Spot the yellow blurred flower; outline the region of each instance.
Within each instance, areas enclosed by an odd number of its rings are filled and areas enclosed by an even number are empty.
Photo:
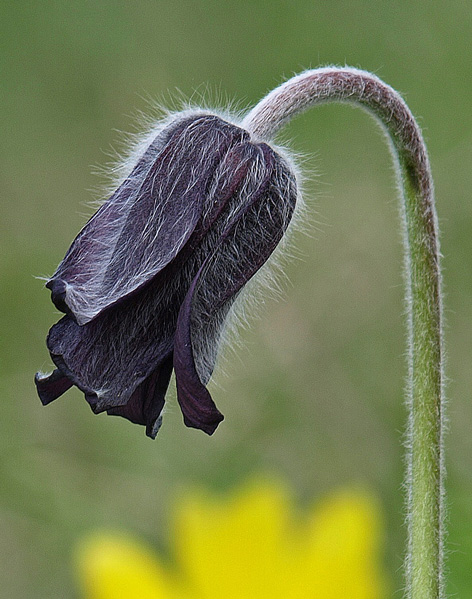
[[[75,558],[83,595],[87,599],[379,599],[386,597],[386,577],[381,566],[381,519],[377,502],[366,492],[353,489],[338,491],[312,507],[303,518],[296,516],[289,495],[279,483],[258,481],[244,487],[232,496],[223,498],[200,492],[192,492],[177,503],[172,535],[174,564],[170,566],[143,543],[120,533],[95,532],[83,540],[77,550]]]

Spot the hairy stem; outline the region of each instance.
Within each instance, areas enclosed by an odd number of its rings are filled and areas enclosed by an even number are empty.
[[[401,197],[405,259],[406,297],[408,320],[408,369],[407,404],[409,412],[407,438],[407,497],[408,543],[406,562],[406,596],[411,599],[439,599],[443,597],[443,485],[444,473],[442,440],[443,422],[443,361],[441,279],[439,263],[438,231],[432,179],[427,153],[420,129],[406,104],[397,92],[370,73],[351,68],[328,67],[304,72],[276,88],[248,113],[242,124],[256,139],[269,140],[294,115],[312,106],[333,101],[356,104],[373,114],[387,133],[396,166]]]

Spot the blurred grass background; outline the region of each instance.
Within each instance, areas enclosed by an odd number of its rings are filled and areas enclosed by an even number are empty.
[[[134,129],[136,111],[149,112],[148,97],[167,101],[176,96],[235,101],[248,107],[283,79],[303,69],[328,64],[347,64],[371,70],[402,93],[423,127],[432,163],[442,235],[447,322],[449,425],[447,444],[449,515],[449,593],[469,597],[472,562],[471,331],[472,168],[472,77],[472,10],[460,0],[395,3],[388,1],[237,0],[169,1],[5,1],[0,4],[1,73],[0,364],[1,419],[0,424],[0,588],[8,598],[76,597],[69,562],[70,550],[83,532],[97,526],[125,528],[166,551],[168,517],[176,492],[195,483],[225,490],[254,472],[272,472],[289,482],[301,505],[339,485],[361,482],[371,488],[383,502],[387,523],[386,566],[399,589],[404,541],[402,482],[403,383],[405,370],[400,236],[396,193],[390,157],[378,129],[364,113],[340,106],[325,106],[297,118],[282,134],[305,157],[305,171],[319,175],[306,184],[306,199],[313,213],[309,236],[299,235],[297,245],[303,257],[291,263],[284,301],[267,300],[260,317],[244,335],[244,350],[231,355],[217,375],[214,396],[226,419],[212,438],[185,428],[172,391],[164,424],[156,442],[146,439],[142,429],[118,418],[94,417],[77,389],[47,408],[41,407],[33,385],[34,371],[50,368],[44,335],[58,317],[38,276],[51,274],[90,211],[91,190],[102,182],[90,166],[105,164],[120,132]]]

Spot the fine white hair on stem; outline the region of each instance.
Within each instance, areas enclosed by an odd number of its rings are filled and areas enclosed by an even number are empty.
[[[444,481],[445,476],[443,442],[444,422],[444,355],[442,325],[442,302],[439,243],[433,184],[427,152],[420,129],[410,110],[399,94],[373,74],[359,69],[329,66],[301,73],[274,89],[247,114],[241,123],[256,139],[268,141],[295,115],[313,106],[330,102],[354,104],[368,111],[379,122],[387,136],[396,167],[402,214],[408,336],[408,361],[407,404],[409,412],[406,447],[408,544],[405,569],[407,598],[440,599],[444,596],[443,566],[444,556]]]

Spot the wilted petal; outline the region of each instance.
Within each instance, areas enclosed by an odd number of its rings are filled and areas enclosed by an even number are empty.
[[[200,115],[179,123],[145,174],[144,158],[120,187],[89,221],[76,238],[63,261],[47,285],[51,289],[53,301],[60,310],[71,313],[80,325],[87,323],[105,309],[142,287],[175,258],[187,242],[202,216],[205,196],[216,167],[230,145],[245,135],[244,131],[214,116]]]
[[[253,148],[254,155],[253,168],[257,175],[252,182],[252,188],[247,184],[244,188],[244,202],[228,223],[211,255],[207,257],[194,280],[180,310],[175,339],[174,358],[178,397],[186,424],[212,434],[223,418],[214,404],[205,386],[212,372],[225,319],[239,291],[269,258],[287,228],[295,207],[296,191],[293,177],[281,158],[264,144]]]

